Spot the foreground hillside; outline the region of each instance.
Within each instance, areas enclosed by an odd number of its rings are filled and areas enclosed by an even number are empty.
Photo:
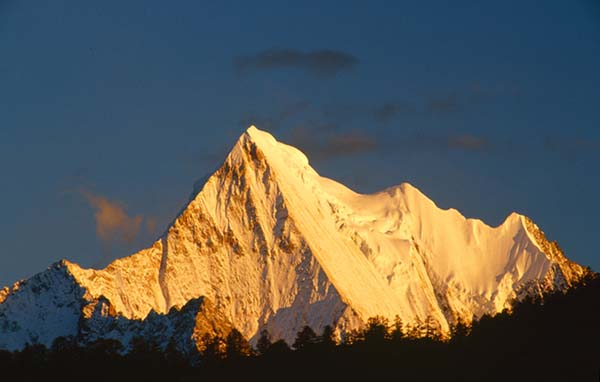
[[[64,380],[202,380],[210,379],[229,380],[331,380],[365,378],[384,378],[392,380],[431,381],[598,381],[600,364],[600,278],[592,274],[565,294],[558,292],[536,301],[528,300],[518,305],[512,314],[505,312],[494,317],[485,317],[470,328],[460,325],[454,328],[454,339],[444,342],[430,338],[412,339],[403,337],[393,324],[386,327],[385,318],[372,319],[364,331],[356,332],[346,343],[334,344],[327,333],[316,337],[308,328],[300,332],[294,343],[295,351],[282,342],[259,341],[258,349],[252,349],[240,338],[229,337],[223,341],[208,339],[196,365],[192,367],[171,347],[165,353],[140,339],[135,342],[134,350],[125,356],[119,354],[117,343],[109,341],[101,342],[82,348],[66,339],[58,339],[49,350],[42,346],[33,346],[16,353],[0,352],[0,368],[4,375],[19,376],[19,380],[59,379]]]

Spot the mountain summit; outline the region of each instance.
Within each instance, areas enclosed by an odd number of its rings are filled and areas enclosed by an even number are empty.
[[[406,183],[369,195],[359,194],[334,181],[320,176],[309,164],[307,157],[300,150],[277,141],[273,136],[252,126],[240,137],[220,168],[212,175],[168,229],[151,247],[115,261],[102,270],[86,269],[64,260],[30,279],[0,291],[0,348],[17,349],[28,343],[50,344],[57,336],[73,336],[84,342],[99,338],[116,338],[125,342],[140,334],[165,343],[175,338],[180,349],[207,332],[216,333],[236,328],[251,341],[265,328],[275,337],[292,342],[297,332],[307,324],[318,332],[326,325],[332,325],[341,333],[360,327],[372,316],[399,317],[404,324],[431,321],[444,333],[458,320],[467,321],[508,308],[514,299],[555,289],[567,289],[586,272],[584,268],[568,260],[554,242],[549,242],[539,228],[527,217],[513,213],[498,227],[491,227],[479,220],[466,218],[454,209],[442,210],[412,185]]]

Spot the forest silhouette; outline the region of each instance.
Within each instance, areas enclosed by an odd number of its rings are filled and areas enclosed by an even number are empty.
[[[73,338],[59,337],[49,349],[42,345],[28,345],[23,350],[14,352],[0,351],[1,376],[16,376],[5,380],[148,381],[152,380],[189,381],[217,378],[223,380],[350,380],[380,378],[404,381],[600,381],[600,277],[592,272],[566,293],[560,292],[529,298],[516,304],[512,311],[505,311],[492,317],[484,316],[471,326],[461,323],[453,325],[451,338],[442,338],[433,324],[428,322],[408,328],[398,319],[391,322],[381,317],[372,317],[363,329],[347,334],[340,343],[330,325],[318,334],[310,327],[302,328],[291,346],[281,340],[273,341],[267,331],[262,331],[254,349],[235,328],[226,336],[203,337],[198,351],[193,354],[180,354],[172,342],[163,350],[141,338],[134,338],[126,353],[121,343],[115,340],[101,340],[82,346]]]

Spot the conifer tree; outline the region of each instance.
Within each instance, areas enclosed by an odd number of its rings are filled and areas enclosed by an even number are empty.
[[[257,342],[256,347],[259,353],[259,354],[263,355],[266,354],[272,345],[272,342],[271,337],[269,333],[266,329],[263,329]]]
[[[202,338],[202,349],[201,354],[204,361],[209,363],[220,360],[224,359],[226,355],[226,345],[225,340],[219,334],[211,335],[207,333]]]
[[[252,349],[249,343],[244,337],[238,330],[234,328],[228,335],[226,339],[226,354],[228,359],[237,359],[237,358],[250,356],[252,353]]]
[[[308,326],[304,326],[297,334],[296,340],[292,346],[294,349],[299,350],[309,347],[317,342],[317,336],[315,332]]]
[[[380,316],[376,316],[368,319],[367,324],[364,330],[363,336],[365,341],[370,342],[381,342],[385,341],[388,337],[389,329],[389,321],[384,317]]]
[[[394,322],[392,328],[391,335],[391,339],[394,341],[400,341],[404,336],[403,329],[404,329],[402,320],[401,319],[397,314],[394,319]]]
[[[322,333],[318,341],[326,347],[332,347],[336,346],[336,343],[335,332],[332,326],[327,324],[324,328]]]

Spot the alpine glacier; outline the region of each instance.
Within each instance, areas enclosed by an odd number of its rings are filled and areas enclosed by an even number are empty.
[[[555,242],[549,242],[541,231],[529,218],[512,212],[500,226],[492,227],[477,219],[467,219],[454,209],[442,210],[412,185],[406,183],[369,195],[359,194],[330,179],[318,175],[300,150],[277,141],[273,136],[252,126],[239,139],[220,168],[212,175],[168,229],[152,246],[128,257],[118,259],[102,270],[85,269],[64,259],[30,279],[0,291],[0,348],[18,349],[29,343],[50,344],[55,337],[71,335],[83,342],[104,337],[120,339],[126,343],[133,335],[151,335],[161,339],[163,347],[174,336],[181,348],[204,333],[223,333],[235,326],[248,339],[255,340],[264,328],[275,338],[282,338],[291,343],[300,329],[307,324],[317,332],[331,324],[342,334],[363,325],[370,316],[399,317],[405,325],[431,320],[445,333],[456,320],[468,321],[509,308],[512,301],[529,294],[568,288],[586,273],[585,268],[568,260]]]

